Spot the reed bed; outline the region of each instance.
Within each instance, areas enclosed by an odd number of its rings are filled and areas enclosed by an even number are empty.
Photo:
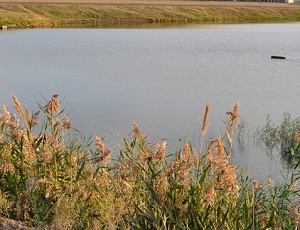
[[[201,136],[199,150],[188,142],[179,151],[171,154],[167,153],[167,142],[148,144],[137,123],[133,124],[134,131],[130,139],[123,139],[117,159],[111,159],[111,150],[106,147],[102,138],[96,136],[94,140],[77,137],[68,118],[60,108],[59,95],[54,95],[45,105],[39,105],[40,111],[31,113],[27,107],[23,108],[16,96],[12,95],[13,103],[16,111],[13,115],[3,106],[0,118],[0,217],[21,221],[28,226],[40,229],[298,229],[300,217],[299,208],[300,203],[297,189],[298,167],[296,164],[293,177],[281,185],[277,184],[270,178],[266,181],[260,181],[260,178],[247,178],[230,160],[234,137],[240,127],[239,114],[239,104],[237,103],[232,112],[227,112],[224,122],[224,134],[206,143],[203,143],[209,126],[210,103],[207,104],[203,121],[201,123]]]

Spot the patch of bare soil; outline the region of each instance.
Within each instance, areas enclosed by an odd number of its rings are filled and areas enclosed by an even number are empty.
[[[0,229],[3,230],[37,230],[36,228],[32,228],[28,227],[23,223],[22,222],[9,219],[0,217]]]

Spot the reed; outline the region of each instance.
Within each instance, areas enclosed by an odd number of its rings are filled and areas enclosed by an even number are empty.
[[[251,179],[244,177],[240,170],[230,161],[230,147],[225,144],[229,136],[232,141],[239,126],[238,103],[233,109],[234,116],[227,114],[224,134],[207,143],[203,143],[203,151],[198,150],[188,142],[181,150],[172,154],[167,153],[166,142],[149,144],[138,125],[134,122],[134,131],[131,137],[123,140],[117,159],[111,159],[111,150],[106,147],[102,138],[96,136],[95,141],[77,135],[70,122],[60,109],[59,95],[54,95],[44,106],[40,104],[40,110],[45,119],[38,120],[38,112],[32,113],[23,108],[17,97],[13,95],[13,102],[16,109],[16,114],[9,113],[4,105],[0,117],[0,216],[24,222],[29,226],[45,229],[214,229],[298,229],[300,215],[298,211],[299,203],[299,196],[296,184],[299,177],[298,165],[295,165],[295,174],[291,180],[279,185],[270,178],[265,182],[259,178]],[[201,143],[208,126],[208,115],[210,107],[208,102],[201,129]],[[262,186],[263,182],[269,186]]]
[[[258,143],[263,144],[272,151],[274,149],[280,152],[283,158],[289,161],[293,160],[295,156],[299,156],[300,152],[300,117],[293,118],[290,114],[284,112],[283,117],[281,124],[277,125],[274,122],[273,123],[269,115],[267,118],[266,124],[261,128],[257,130],[257,137]]]

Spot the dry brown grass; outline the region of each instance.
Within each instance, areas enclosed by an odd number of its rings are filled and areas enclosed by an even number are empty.
[[[36,228],[32,228],[28,227],[23,223],[19,221],[9,219],[0,217],[0,229],[3,230],[14,230],[18,229],[23,230],[37,230]]]
[[[217,22],[222,23],[227,22],[242,22],[275,21],[300,21],[300,4],[274,3],[251,2],[203,1],[145,0],[52,0],[0,0],[0,25],[8,25],[8,28],[13,27],[54,27],[61,24],[66,25],[70,23],[83,22],[87,22],[98,23],[103,22],[107,23],[126,22],[179,22],[183,23],[190,22]]]
[[[88,4],[97,5],[118,5],[131,6],[135,5],[137,6],[141,5],[154,6],[181,6],[183,7],[188,6],[208,8],[268,8],[300,8],[300,4],[285,4],[281,3],[259,2],[239,2],[217,1],[184,1],[164,0],[158,1],[160,0],[50,0],[0,0],[0,3],[16,3],[20,4],[24,3],[43,4],[79,4],[90,5]]]

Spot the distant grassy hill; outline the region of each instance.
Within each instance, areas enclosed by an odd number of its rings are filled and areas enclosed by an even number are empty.
[[[7,25],[13,27],[54,27],[76,22],[106,22],[110,23],[115,22],[248,22],[271,21],[300,21],[300,4],[274,3],[242,2],[210,2],[188,1],[161,1],[141,0],[137,1],[123,0],[99,0],[101,1],[91,0],[87,1],[83,0],[65,0],[61,1],[55,0],[51,1],[47,0],[25,0],[21,1],[15,0],[10,0],[7,2],[0,0],[0,25]]]

